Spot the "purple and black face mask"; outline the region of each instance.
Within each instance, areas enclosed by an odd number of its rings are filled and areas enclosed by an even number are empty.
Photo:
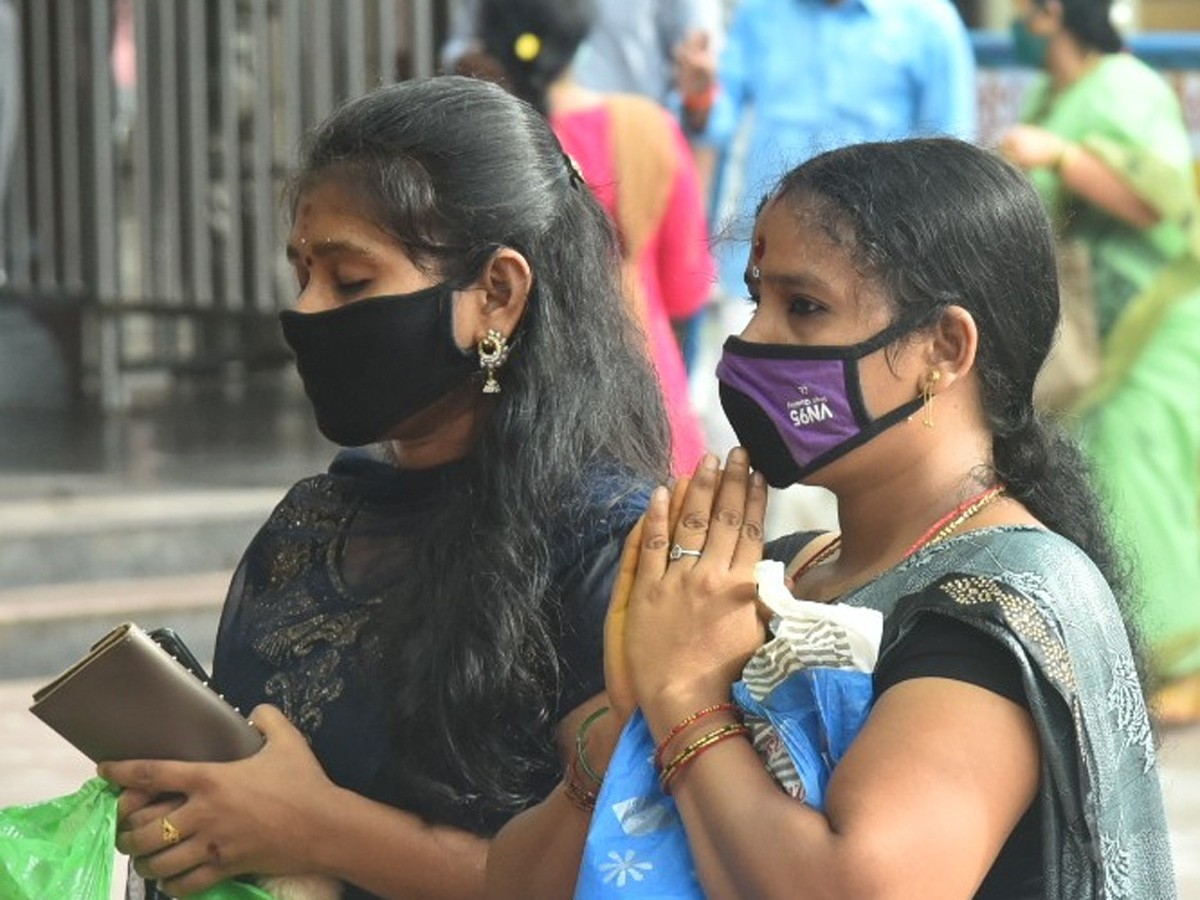
[[[722,407],[740,442],[749,454],[751,462],[773,488],[793,485],[918,410],[923,400],[919,397],[874,420],[866,410],[860,382],[858,360],[884,347],[914,328],[911,322],[901,320],[864,342],[847,346],[809,346],[751,343],[734,336],[727,339],[717,370]]]

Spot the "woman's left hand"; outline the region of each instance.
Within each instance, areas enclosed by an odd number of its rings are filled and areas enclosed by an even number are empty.
[[[1036,168],[1053,168],[1058,162],[1069,145],[1065,139],[1043,128],[1030,125],[1018,125],[1007,132],[1000,144],[1001,155],[1010,162],[1027,171]]]
[[[267,741],[256,755],[237,762],[212,764],[148,760],[101,763],[98,774],[123,788],[116,849],[133,857],[138,875],[160,881],[160,888],[172,896],[187,897],[225,879],[244,874],[300,874],[311,870],[313,834],[321,829],[315,821],[334,788],[300,732],[273,706],[258,706],[251,717]],[[149,802],[153,797],[175,797],[165,801]]]
[[[766,634],[757,613],[754,567],[761,558],[767,490],[762,476],[750,472],[747,453],[736,447],[730,454],[723,474],[712,454],[702,460],[684,495],[677,526],[670,528],[669,496],[663,487],[655,491],[642,526],[641,550],[628,609],[625,636],[634,694],[653,731],[660,735],[679,719],[703,707],[728,700],[730,687],[751,654],[760,646]]]

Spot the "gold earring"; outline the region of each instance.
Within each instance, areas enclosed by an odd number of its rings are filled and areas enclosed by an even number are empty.
[[[485,336],[479,340],[477,348],[481,367],[487,375],[482,389],[483,393],[493,394],[501,391],[500,385],[495,376],[496,371],[507,360],[510,350],[507,339],[501,332],[490,328]]]
[[[934,427],[933,409],[935,393],[934,392],[934,387],[940,380],[940,371],[934,370],[927,375],[922,391],[923,409],[922,424],[929,429]]]

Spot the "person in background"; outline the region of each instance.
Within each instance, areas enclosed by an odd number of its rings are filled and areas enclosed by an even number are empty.
[[[1014,31],[1018,59],[1045,72],[1030,90],[1020,124],[1001,140],[1004,155],[1031,174],[1063,240],[1086,250],[1095,315],[1102,349],[1099,383],[1064,412],[1077,423],[1120,542],[1132,549],[1142,602],[1139,621],[1151,648],[1153,673],[1163,686],[1155,702],[1160,721],[1167,724],[1200,723],[1200,213],[1190,143],[1176,96],[1162,77],[1126,51],[1111,19],[1111,0],[1020,0]]]
[[[725,154],[715,217],[721,288],[731,297],[742,294],[742,271],[755,202],[783,171],[820,151],[855,142],[927,135],[973,136],[976,125],[973,51],[963,22],[950,0],[739,0],[719,56],[711,46],[687,45],[677,57],[677,80],[689,133],[726,151],[742,128],[748,129],[741,157]]]
[[[189,896],[224,878],[255,873],[282,896],[361,898],[481,898],[490,838],[510,816],[545,797],[560,782],[559,750],[603,686],[601,629],[623,537],[644,507],[649,484],[668,476],[665,415],[654,375],[615,278],[617,249],[609,218],[577,175],[542,115],[493,84],[446,76],[383,87],[340,107],[308,137],[293,184],[288,255],[298,283],[296,306],[280,318],[322,433],[345,448],[328,471],[295,484],[253,540],[235,574],[219,625],[213,686],[251,716],[266,738],[265,749],[245,761],[212,765],[143,760],[104,764],[100,773],[123,788],[117,846],[171,896]]]
[[[685,138],[670,112],[650,99],[629,94],[604,93],[584,87],[575,79],[573,62],[596,22],[592,0],[482,0],[481,19],[482,49],[499,67],[502,84],[546,114],[558,138],[616,224],[621,246],[627,295],[645,331],[667,403],[676,472],[690,472],[704,451],[702,431],[691,403],[685,364],[672,325],[695,316],[704,306],[712,290],[713,272],[703,200],[696,171]]]
[[[572,750],[603,782],[607,760],[627,717],[638,707],[658,744],[654,763],[684,827],[700,884],[708,899],[816,897],[930,897],[948,900],[1090,900],[1102,896],[1174,898],[1174,881],[1150,724],[1137,672],[1138,640],[1125,621],[1122,569],[1076,444],[1034,410],[1034,383],[1054,339],[1059,310],[1053,236],[1038,196],[1020,170],[966,141],[929,138],[849,146],[819,155],[786,174],[761,207],[744,270],[755,313],[742,335],[727,340],[718,372],[723,407],[740,439],[723,468],[708,455],[683,491],[657,488],[626,552],[635,554],[627,607],[611,611],[606,637],[607,714],[591,722]],[[791,592],[799,599],[879,610],[885,617],[870,713],[834,769],[820,810],[780,789],[753,746],[730,693],[747,660],[767,638],[757,595],[767,489],[799,481],[825,486],[837,496],[841,535],[796,534],[767,546],[767,556],[788,562]],[[569,898],[592,815],[652,828],[653,808],[571,806],[552,796],[502,828],[489,857],[488,882],[495,897]],[[659,866],[624,857],[614,867],[636,870],[638,887],[653,897]]]
[[[574,77],[580,86],[597,91],[643,95],[663,104],[669,104],[674,87],[673,53],[685,40],[707,40],[718,46],[723,29],[723,12],[721,0],[641,0],[631,3],[620,0],[595,0],[595,20],[575,60]],[[455,71],[463,58],[482,49],[481,0],[455,0],[451,9],[450,35],[440,54],[441,65],[447,71]]]

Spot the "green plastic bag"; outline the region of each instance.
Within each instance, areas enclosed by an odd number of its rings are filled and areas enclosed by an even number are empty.
[[[70,898],[74,900],[109,900],[111,894],[117,802],[117,790],[102,779],[95,778],[88,781],[74,794],[42,802],[0,810],[0,897],[4,900],[46,900],[50,898]]]
[[[118,790],[102,779],[94,778],[86,782],[76,793],[42,802],[0,809],[0,900],[111,900]],[[223,882],[193,896],[192,900],[275,900],[270,894],[252,885],[231,880]]]

